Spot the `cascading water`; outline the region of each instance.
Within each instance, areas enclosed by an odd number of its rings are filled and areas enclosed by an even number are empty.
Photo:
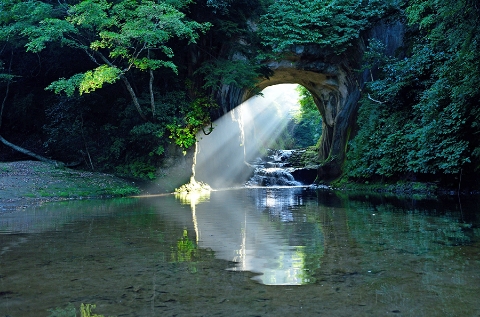
[[[255,167],[253,176],[246,182],[246,187],[261,186],[299,186],[304,185],[300,182],[295,180],[292,174],[293,168],[289,168],[288,160],[294,151],[290,150],[268,150],[267,156],[264,158],[258,158],[251,164]]]

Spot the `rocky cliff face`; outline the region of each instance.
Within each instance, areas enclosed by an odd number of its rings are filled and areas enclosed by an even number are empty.
[[[323,164],[318,171],[318,181],[329,181],[341,175],[341,167],[345,159],[346,146],[355,122],[355,118],[362,89],[365,82],[369,80],[369,71],[360,74],[357,70],[361,68],[361,57],[370,39],[379,39],[386,47],[386,53],[393,56],[397,49],[402,46],[405,29],[403,22],[382,20],[362,35],[355,47],[351,48],[340,56],[314,45],[295,47],[285,59],[268,62],[268,66],[273,72],[273,76],[259,82],[257,88],[262,89],[272,85],[288,83],[300,84],[309,90],[313,97],[322,117],[322,136],[318,155]],[[217,99],[224,113],[226,113],[252,96],[252,91],[231,86],[224,86],[217,93]]]

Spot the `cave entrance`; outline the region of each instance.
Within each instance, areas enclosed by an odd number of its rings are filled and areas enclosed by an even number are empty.
[[[243,186],[253,173],[253,162],[259,158],[265,156],[270,149],[281,150],[296,149],[316,144],[321,132],[322,127],[320,114],[314,103],[313,98],[306,89],[296,84],[279,84],[264,88],[261,95],[253,96],[214,122],[214,129],[210,135],[206,136],[201,133],[197,136],[198,140],[195,173],[196,180],[205,182],[216,189]],[[300,98],[304,102],[310,102],[305,106],[300,106]]]

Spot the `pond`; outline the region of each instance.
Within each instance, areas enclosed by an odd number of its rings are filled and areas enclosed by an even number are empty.
[[[73,316],[82,303],[97,305],[93,312],[106,316],[407,316],[480,316],[480,209],[477,198],[452,196],[436,200],[420,200],[383,196],[370,196],[303,187],[287,188],[244,188],[216,191],[202,197],[178,197],[166,195],[120,199],[59,202],[0,212],[0,316]]]

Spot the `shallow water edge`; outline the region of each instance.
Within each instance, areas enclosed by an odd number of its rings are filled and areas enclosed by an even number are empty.
[[[118,316],[210,316],[215,315],[258,316],[280,315],[375,316],[475,316],[480,314],[480,304],[476,301],[480,283],[480,255],[478,209],[476,202],[463,202],[462,208],[450,201],[408,201],[390,198],[340,197],[329,191],[312,191],[307,189],[258,188],[213,192],[211,196],[193,204],[179,201],[173,195],[142,198],[61,202],[2,213],[0,220],[0,315],[19,316],[49,316],[49,309],[66,307],[70,303],[77,307],[82,303],[96,304],[95,313]],[[266,281],[300,281],[302,285],[264,285]]]

